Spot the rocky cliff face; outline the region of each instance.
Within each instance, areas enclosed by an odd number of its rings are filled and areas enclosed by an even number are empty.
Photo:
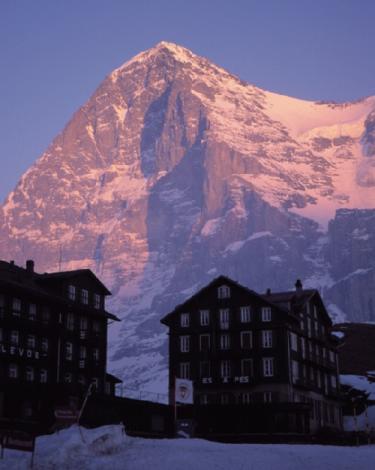
[[[360,320],[373,319],[370,288],[373,283],[375,188],[373,158],[375,97],[347,104],[313,103],[270,93],[243,82],[210,62],[175,44],[162,43],[140,54],[110,74],[31,168],[23,176],[0,210],[0,257],[23,264],[26,258],[35,258],[39,270],[69,269],[89,266],[115,294],[110,307],[125,320],[112,331],[110,356],[113,370],[134,386],[140,381],[162,389],[166,380],[165,355],[166,333],[158,323],[161,316],[219,273],[226,274],[256,290],[289,289],[297,277],[305,278],[305,285],[321,288],[333,316]]]

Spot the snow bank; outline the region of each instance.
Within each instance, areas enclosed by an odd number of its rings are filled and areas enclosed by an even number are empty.
[[[357,448],[347,447],[300,445],[220,444],[197,439],[187,440],[149,440],[128,437],[123,435],[121,426],[107,426],[91,430],[83,430],[84,443],[77,427],[73,427],[54,435],[38,438],[34,463],[34,469],[76,469],[147,470],[190,470],[193,464],[195,470],[240,470],[245,469],[268,470],[310,470],[353,470],[372,470],[375,457],[375,445]],[[0,461],[0,469],[10,470],[28,468],[30,460],[30,454],[6,450],[4,460]]]

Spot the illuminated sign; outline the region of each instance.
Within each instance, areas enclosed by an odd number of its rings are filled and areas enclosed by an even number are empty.
[[[11,346],[4,344],[0,343],[0,354],[5,354],[13,356],[16,356],[20,358],[31,359],[39,359],[42,357],[46,357],[46,353],[41,353],[38,351],[33,350],[11,345]]]

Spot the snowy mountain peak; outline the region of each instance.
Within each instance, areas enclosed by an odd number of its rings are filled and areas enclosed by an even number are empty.
[[[163,42],[137,55],[109,75],[30,169],[23,176],[0,210],[0,258],[12,258],[22,265],[27,258],[35,259],[40,270],[72,269],[85,266],[93,269],[115,295],[110,308],[127,320],[113,331],[111,361],[116,373],[122,374],[126,357],[126,369],[133,378],[142,375],[144,383],[160,376],[160,384],[165,378],[165,333],[159,325],[159,318],[217,274],[226,274],[258,291],[289,289],[297,277],[303,278],[306,285],[323,289],[333,311],[340,315],[356,313],[358,318],[375,320],[370,306],[375,304],[373,291],[375,250],[373,240],[375,218],[355,209],[375,210],[375,138],[374,97],[344,105],[316,103],[268,92],[246,83],[205,59],[178,45]],[[335,219],[335,212],[341,209],[350,209],[348,216]],[[356,293],[342,298],[337,293],[342,289]],[[343,256],[346,261],[344,270],[339,267]],[[363,291],[366,297],[357,302]]]

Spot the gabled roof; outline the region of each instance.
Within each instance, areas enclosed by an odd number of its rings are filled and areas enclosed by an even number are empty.
[[[90,269],[79,269],[77,270],[67,271],[50,273],[38,274],[40,281],[49,280],[63,280],[67,279],[67,280],[84,275],[85,276],[90,276],[100,287],[105,295],[111,295],[111,293],[106,287],[96,276]]]
[[[205,292],[211,288],[216,285],[220,285],[225,284],[230,286],[234,286],[246,292],[259,299],[263,303],[270,306],[276,307],[284,313],[290,313],[282,305],[278,305],[265,298],[259,294],[245,286],[244,286],[224,275],[220,275],[214,279],[208,284],[202,288],[193,295],[188,299],[182,303],[176,306],[173,311],[172,311],[166,315],[161,319],[161,323],[166,324],[170,317],[180,310],[186,305]]]

